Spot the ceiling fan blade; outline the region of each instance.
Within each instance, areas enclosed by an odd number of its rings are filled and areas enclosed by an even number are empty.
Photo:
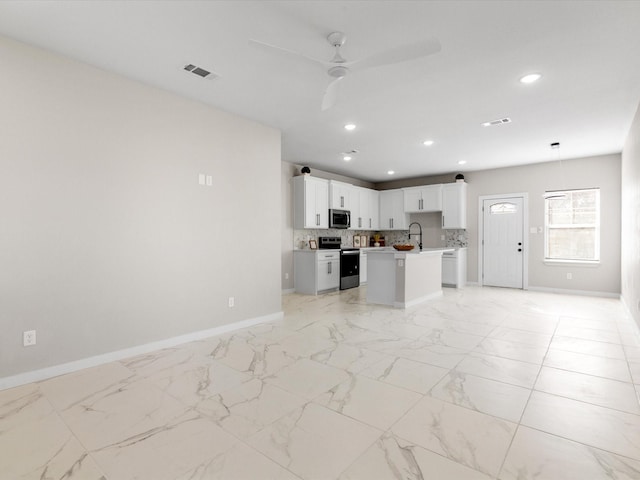
[[[359,70],[394,64],[438,53],[441,49],[441,44],[434,36],[429,39],[419,42],[402,46],[383,52],[371,56],[348,64],[349,68],[355,70]]]
[[[253,39],[249,39],[249,43],[250,45],[261,49],[270,52],[282,53],[291,57],[300,59],[301,58],[309,61],[317,65],[327,68],[332,64],[326,61],[315,58],[302,53],[298,51],[290,50]]]
[[[338,90],[338,85],[340,81],[344,77],[339,77],[332,81],[328,86],[325,92],[322,103],[321,110],[324,111],[330,108],[335,104],[337,96]]]

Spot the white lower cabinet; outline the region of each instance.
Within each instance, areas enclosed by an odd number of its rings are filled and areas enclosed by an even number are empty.
[[[340,285],[340,250],[296,250],[294,253],[294,288],[297,293],[310,294],[315,295],[324,291],[337,290]]]
[[[458,288],[462,288],[466,283],[466,248],[460,248],[452,252],[444,252],[442,256],[442,282],[443,286],[450,286]]]

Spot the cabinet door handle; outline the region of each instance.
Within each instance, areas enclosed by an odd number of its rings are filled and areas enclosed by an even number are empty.
[[[445,223],[445,217],[443,214],[442,219],[442,227],[444,227]]]
[[[419,209],[422,210],[423,208],[423,199],[420,199],[419,202]]]
[[[371,230],[372,226],[372,220],[373,219],[369,218],[369,227]]]
[[[331,274],[332,272],[332,262],[328,262],[328,274]]]
[[[358,227],[361,228],[362,228],[362,219],[360,216],[358,219]]]
[[[316,214],[316,225],[319,226],[320,224],[320,214],[318,214],[320,213]]]
[[[393,228],[394,219],[392,217],[390,220],[390,228]]]
[[[342,208],[344,208],[344,196],[341,196],[340,199],[340,203]]]

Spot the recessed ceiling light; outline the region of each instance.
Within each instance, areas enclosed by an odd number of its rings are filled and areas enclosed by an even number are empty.
[[[459,166],[460,165],[463,165],[467,163],[465,160],[461,160],[457,162]]]
[[[538,73],[532,73],[524,76],[520,78],[520,82],[523,83],[528,84],[533,83],[540,79],[542,75]]]
[[[389,175],[394,175],[395,173],[395,171],[391,170],[390,170],[386,173]]]
[[[345,155],[343,158],[344,161],[348,161],[352,160],[352,157],[348,155]]]
[[[432,140],[426,140],[422,143],[426,146],[430,146],[434,144],[434,141]]]
[[[346,124],[344,127],[346,130],[351,131],[355,129],[357,125],[349,123],[351,124]]]

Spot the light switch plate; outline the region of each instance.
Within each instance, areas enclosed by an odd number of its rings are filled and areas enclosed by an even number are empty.
[[[206,185],[208,186],[212,186],[213,182],[212,181],[212,177],[213,176],[209,175],[207,176],[206,177]]]
[[[199,174],[198,177],[198,181],[199,185],[205,185],[205,175],[203,174]]]

